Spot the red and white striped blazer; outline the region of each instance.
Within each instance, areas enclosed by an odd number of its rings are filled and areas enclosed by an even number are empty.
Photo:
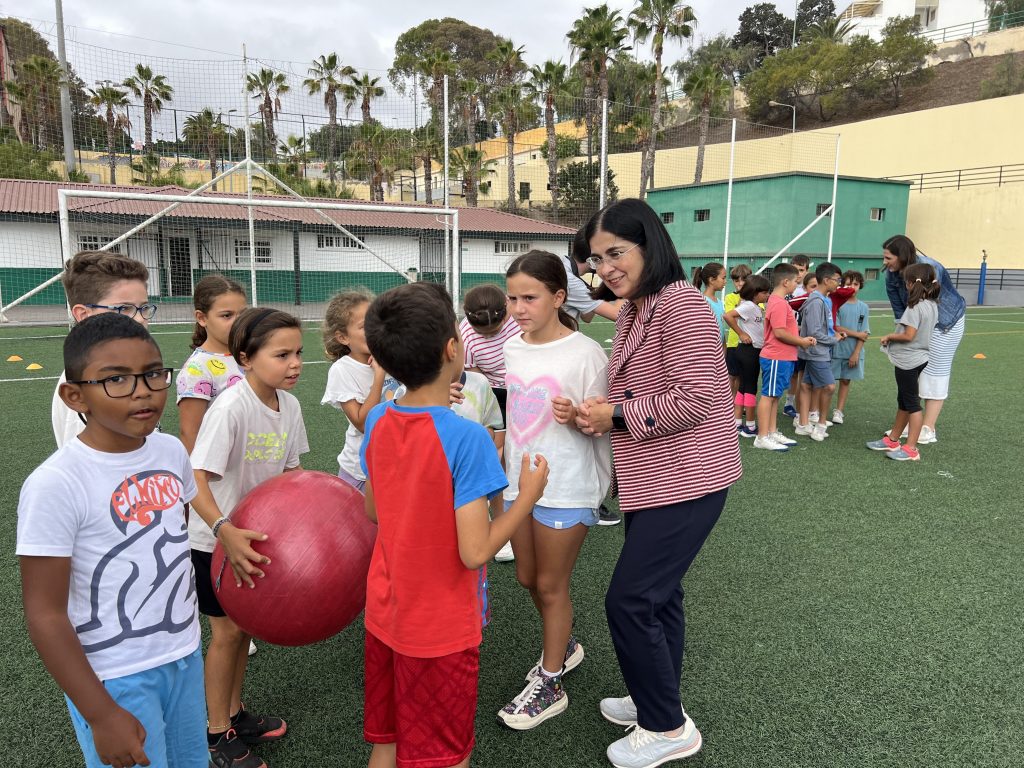
[[[682,281],[670,284],[657,293],[625,304],[617,319],[612,356],[608,368],[609,402],[622,405],[628,430],[613,430],[611,434],[620,509],[627,512],[685,502],[728,487],[741,476],[742,470],[720,330],[710,306],[696,289]]]

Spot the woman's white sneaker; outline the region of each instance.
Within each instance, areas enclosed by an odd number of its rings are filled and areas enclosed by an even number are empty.
[[[608,721],[618,725],[625,726],[635,725],[637,720],[637,710],[631,696],[617,698],[605,698],[600,701],[599,708],[602,715]]]
[[[702,736],[691,719],[687,717],[680,736],[671,737],[661,733],[652,732],[636,726],[623,738],[611,744],[607,750],[607,757],[615,768],[654,768],[668,762],[688,757],[699,751],[702,745]]]

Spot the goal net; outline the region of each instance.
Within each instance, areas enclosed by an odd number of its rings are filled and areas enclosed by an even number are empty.
[[[109,250],[143,262],[149,270],[149,295],[160,305],[154,322],[190,322],[193,316],[192,296],[196,281],[215,272],[233,278],[245,288],[251,305],[284,309],[308,321],[322,320],[327,301],[337,292],[358,287],[378,293],[405,282],[420,280],[443,283],[457,299],[460,292],[458,272],[453,266],[453,254],[459,254],[458,213],[453,209],[297,198],[275,195],[241,196],[176,188],[99,189],[89,185],[44,185],[36,193],[54,198],[36,207],[54,209],[25,221],[9,221],[0,230],[0,258],[4,259],[3,312],[7,322],[62,322],[67,320],[65,297],[59,280],[63,264],[79,250]]]

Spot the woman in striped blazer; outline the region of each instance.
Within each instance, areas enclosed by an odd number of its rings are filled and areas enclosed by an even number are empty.
[[[612,722],[637,727],[607,749],[612,764],[638,768],[688,756],[700,749],[702,737],[681,706],[679,692],[684,644],[683,577],[722,512],[728,488],[742,475],[720,332],[713,313],[699,291],[687,284],[674,246],[658,215],[642,201],[629,199],[611,204],[594,215],[585,230],[592,254],[589,262],[603,281],[599,298],[627,300],[619,314],[608,373],[608,397],[582,403],[577,425],[589,434],[611,433],[618,496],[625,521],[625,541],[606,596],[606,610],[611,634],[629,696],[601,700],[601,713]]]

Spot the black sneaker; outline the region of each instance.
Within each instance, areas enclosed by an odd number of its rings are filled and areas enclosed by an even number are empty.
[[[237,735],[233,728],[227,731],[215,744],[209,747],[211,765],[217,768],[267,768],[266,763],[259,757],[249,750],[248,746]]]
[[[287,731],[287,723],[281,719],[252,713],[243,708],[232,719],[232,728],[244,743],[251,745],[275,741],[284,736]]]
[[[621,521],[621,517],[618,513],[612,512],[603,502],[600,506],[598,511],[599,517],[598,525],[603,526],[613,526],[619,524]]]

